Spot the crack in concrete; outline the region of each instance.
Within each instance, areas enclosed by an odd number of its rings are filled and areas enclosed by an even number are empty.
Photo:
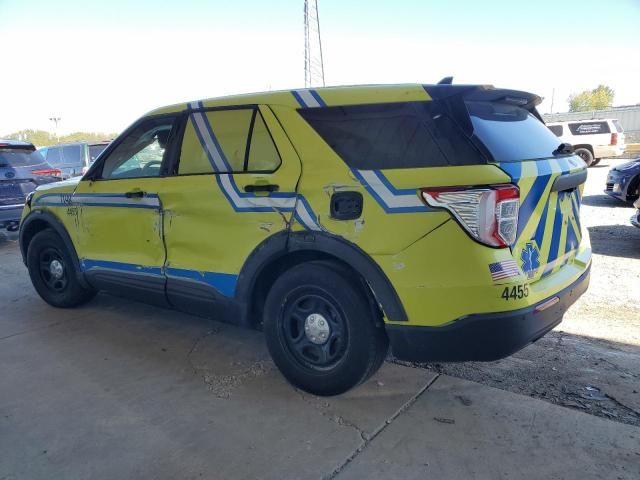
[[[330,473],[322,477],[322,480],[331,480],[335,478],[360,454],[368,447],[375,438],[379,435],[401,415],[411,407],[435,382],[440,376],[440,374],[436,374],[434,378],[423,387],[405,403],[381,425],[367,438],[363,438],[363,443],[359,446],[339,465]]]
[[[623,403],[613,396],[605,392],[604,395],[625,410],[629,412],[634,416],[640,418],[640,412],[631,407],[628,406]]]
[[[69,318],[62,320],[43,326],[19,332],[2,337],[0,337],[0,341],[23,335],[55,327],[75,321],[84,319],[90,316],[92,314],[89,313],[72,318]]]

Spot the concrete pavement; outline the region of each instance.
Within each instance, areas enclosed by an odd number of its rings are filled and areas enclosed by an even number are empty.
[[[320,398],[295,390],[284,381],[268,357],[261,333],[103,295],[77,310],[56,310],[44,304],[33,291],[14,243],[0,243],[0,474],[0,479],[93,479],[134,478],[172,479],[441,478],[580,478],[640,478],[640,430],[528,398],[422,370],[387,363],[368,383],[340,397]]]

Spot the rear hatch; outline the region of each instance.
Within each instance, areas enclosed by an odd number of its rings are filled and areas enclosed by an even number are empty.
[[[520,204],[515,242],[511,248],[514,259],[531,282],[553,273],[574,258],[581,242],[580,207],[582,186],[586,180],[587,172],[585,163],[578,157],[572,154],[569,145],[560,145],[557,137],[544,125],[534,107],[540,101],[539,97],[522,92],[502,90],[480,90],[465,96],[464,102],[473,130],[473,141],[485,152],[487,157],[510,176],[513,184],[517,185],[520,191]]]
[[[33,146],[4,144],[0,143],[0,207],[23,205],[27,194],[34,190],[38,185],[51,182],[59,179],[59,171],[52,169],[50,165],[45,162],[42,156]]]

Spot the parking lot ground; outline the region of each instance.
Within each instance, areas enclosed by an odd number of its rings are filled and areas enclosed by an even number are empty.
[[[54,310],[39,299],[32,288],[14,241],[0,241],[0,476],[0,480],[149,478],[154,479],[190,479],[423,478],[433,473],[435,479],[498,478],[636,479],[640,477],[640,428],[577,412],[535,399],[421,369],[387,363],[369,382],[340,397],[320,398],[296,390],[285,382],[268,358],[262,334],[101,294],[85,307],[72,310]]]

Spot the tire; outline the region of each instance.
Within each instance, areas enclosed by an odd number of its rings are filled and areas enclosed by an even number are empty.
[[[627,189],[627,202],[633,204],[640,196],[640,175],[632,178]]]
[[[29,244],[27,254],[27,264],[29,273],[33,286],[43,300],[54,307],[65,308],[75,307],[85,303],[95,296],[95,290],[84,288],[78,280],[78,273],[75,268],[74,259],[62,240],[53,230],[47,229],[36,234]]]
[[[285,272],[276,280],[267,296],[264,309],[264,330],[269,351],[276,365],[287,380],[296,387],[313,394],[325,396],[340,394],[367,380],[383,364],[388,348],[388,339],[379,314],[372,308],[371,303],[358,279],[343,274],[338,265],[334,269],[329,263],[303,263]]]
[[[594,165],[594,157],[592,153],[589,149],[580,147],[574,150],[574,154],[575,154],[581,157],[588,167]]]
[[[592,162],[591,166],[594,166],[598,164],[601,160],[601,158],[597,158]]]

